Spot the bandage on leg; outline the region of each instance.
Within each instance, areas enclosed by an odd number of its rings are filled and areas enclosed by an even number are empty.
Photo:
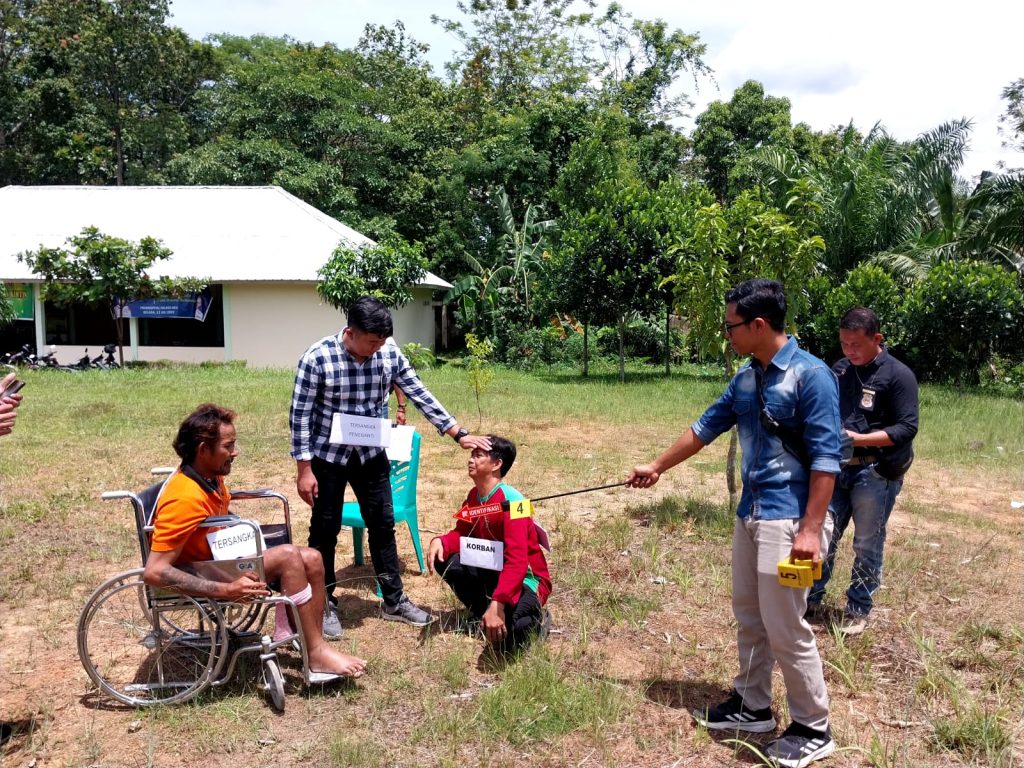
[[[273,642],[279,642],[291,635],[296,634],[296,630],[291,621],[291,617],[287,605],[283,603],[277,603],[275,606],[275,629],[273,635]],[[299,606],[309,602],[312,598],[312,587],[308,583],[305,588],[294,595],[288,596],[295,605]]]

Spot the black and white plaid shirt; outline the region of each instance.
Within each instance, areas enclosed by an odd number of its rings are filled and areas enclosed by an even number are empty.
[[[391,338],[381,349],[360,364],[347,352],[340,334],[326,337],[312,345],[299,360],[290,411],[291,455],[295,460],[309,460],[314,456],[333,463],[344,464],[355,450],[364,462],[382,452],[380,447],[336,445],[329,442],[333,416],[337,413],[382,418],[387,417],[387,402],[394,382],[407,397],[442,434],[458,423],[425,387],[408,361]]]

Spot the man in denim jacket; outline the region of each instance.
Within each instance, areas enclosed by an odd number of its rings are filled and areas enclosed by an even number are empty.
[[[652,486],[664,471],[691,457],[720,435],[737,426],[741,448],[743,489],[733,536],[733,610],[737,621],[740,668],[731,696],[722,704],[692,713],[701,725],[716,730],[771,732],[777,726],[771,710],[771,678],[774,661],[778,661],[784,677],[792,723],[765,751],[780,765],[800,768],[831,753],[836,748],[829,728],[828,697],[813,630],[804,619],[808,591],[779,585],[777,563],[786,558],[820,561],[827,548],[831,526],[826,513],[840,464],[840,420],[836,378],[825,363],[804,351],[785,332],[786,300],[781,283],[757,278],[740,284],[726,294],[725,332],[736,354],[753,358],[737,372],[721,397],[667,450],[652,463],[635,467],[626,482],[640,488]]]

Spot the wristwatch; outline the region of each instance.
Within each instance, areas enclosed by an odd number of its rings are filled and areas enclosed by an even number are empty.
[[[461,439],[471,434],[464,428],[460,428],[456,434],[452,436],[454,441],[458,444],[460,443]]]

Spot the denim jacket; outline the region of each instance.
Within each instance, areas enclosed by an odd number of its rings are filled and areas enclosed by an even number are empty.
[[[737,424],[742,456],[741,470],[743,489],[737,512],[742,519],[748,516],[767,520],[798,519],[804,515],[809,493],[810,470],[839,474],[841,424],[836,377],[822,361],[798,347],[791,336],[765,370],[755,358],[739,370],[721,397],[693,425],[693,432],[706,445]],[[785,448],[781,439],[767,430],[760,415],[765,409],[777,422],[792,431],[801,432],[811,467],[805,467],[799,458]]]

